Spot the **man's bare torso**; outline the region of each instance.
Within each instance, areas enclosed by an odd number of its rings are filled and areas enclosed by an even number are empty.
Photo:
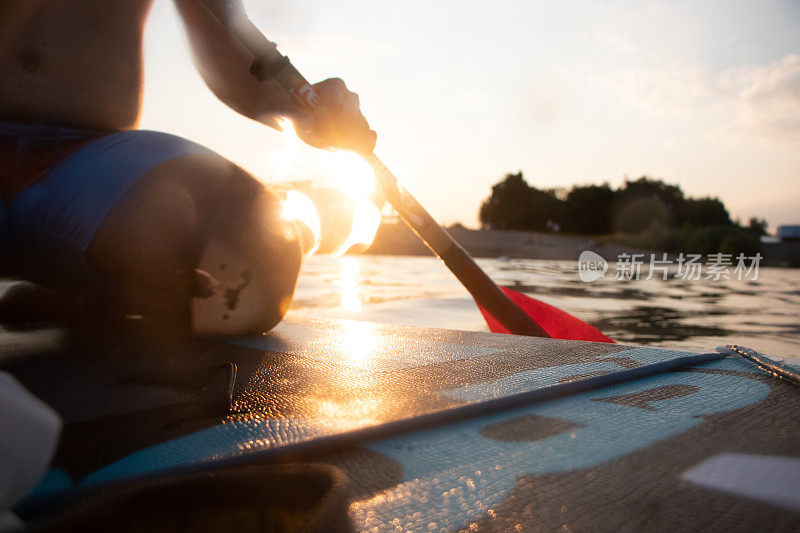
[[[104,130],[121,130],[135,127],[140,111],[143,74],[142,55],[142,37],[144,22],[153,0],[46,0],[0,65],[0,119],[55,124],[80,128]]]

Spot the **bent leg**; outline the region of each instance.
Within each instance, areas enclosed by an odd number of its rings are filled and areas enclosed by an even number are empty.
[[[286,312],[293,292],[302,257],[299,241],[280,216],[280,204],[276,197],[237,166],[214,154],[194,154],[176,158],[154,167],[139,179],[112,209],[100,225],[86,252],[87,265],[94,276],[110,289],[121,313],[142,315],[168,329],[199,334],[250,334],[265,331],[277,324]]]
[[[64,159],[45,177],[19,193],[8,208],[12,266],[20,277],[47,286],[71,291],[98,291],[117,313],[144,315],[154,323],[186,333],[192,329],[192,298],[202,294],[207,299],[197,302],[194,327],[198,333],[246,333],[268,329],[280,319],[291,296],[300,262],[300,244],[278,215],[277,199],[242,170],[206,148],[173,135],[149,131],[125,131],[101,137]],[[209,283],[208,275],[195,275],[198,267],[220,278],[219,284]]]

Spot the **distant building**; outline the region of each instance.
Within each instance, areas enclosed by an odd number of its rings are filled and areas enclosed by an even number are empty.
[[[784,242],[800,241],[800,225],[782,225],[777,228],[776,235],[779,241]]]
[[[769,264],[776,266],[791,267],[800,267],[800,225],[782,225],[777,228],[776,236],[762,236],[762,244],[765,258]]]

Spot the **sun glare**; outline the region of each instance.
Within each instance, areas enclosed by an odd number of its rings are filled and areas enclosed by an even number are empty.
[[[355,245],[369,246],[374,238],[381,221],[380,211],[370,199],[376,193],[373,170],[362,158],[353,153],[339,150],[331,151],[317,149],[304,145],[298,137],[292,121],[282,117],[278,124],[284,134],[284,143],[282,147],[269,155],[275,179],[291,181],[311,178],[317,186],[338,189],[352,200],[354,205],[353,220],[350,233],[333,255],[343,255]]]
[[[292,122],[286,118],[279,118],[278,125],[283,134],[283,143],[279,150],[270,153],[270,161],[274,168],[274,174],[273,178],[277,180],[284,180],[288,178],[297,159],[301,145],[301,141],[297,135]]]
[[[348,252],[352,247],[360,244],[366,247],[371,244],[375,236],[381,220],[380,212],[372,202],[363,198],[354,199],[354,212],[352,229],[348,237],[342,245],[332,254],[335,256],[341,256]]]
[[[281,215],[284,219],[290,221],[295,220],[300,222],[307,226],[313,235],[314,243],[306,253],[307,256],[311,256],[318,249],[321,237],[321,222],[317,211],[311,200],[305,195],[297,191],[289,190],[285,192],[286,197],[283,203]]]
[[[340,278],[337,282],[341,290],[341,301],[342,309],[348,312],[359,312],[362,308],[358,287],[358,280],[360,273],[360,269],[357,258],[352,257],[343,257],[339,259],[340,271]]]
[[[363,368],[373,365],[375,357],[381,345],[381,339],[375,330],[375,324],[353,320],[343,320],[341,323],[344,329],[339,337],[339,342],[343,353],[347,354],[347,359],[350,364],[359,366]]]
[[[340,190],[354,198],[362,198],[367,196],[375,191],[375,185],[373,171],[363,159],[354,153],[339,150],[326,153],[330,158],[330,168],[329,177]]]

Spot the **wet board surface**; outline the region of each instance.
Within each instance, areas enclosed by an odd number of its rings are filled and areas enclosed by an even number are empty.
[[[80,490],[193,465],[221,463],[236,457],[256,461],[284,448],[318,442],[340,435],[356,436],[346,448],[336,446],[323,460],[346,471],[352,486],[350,514],[357,528],[458,530],[462,528],[583,529],[750,529],[754,526],[791,530],[800,527],[800,423],[796,415],[800,389],[768,375],[742,359],[732,358],[584,391],[435,426],[413,427],[414,418],[490,402],[517,394],[620,373],[686,356],[684,351],[404,327],[340,320],[284,322],[267,336],[206,342],[167,362],[162,354],[144,354],[141,347],[64,345],[56,331],[2,335],[3,366],[62,415],[66,424],[53,466],[27,505]],[[413,421],[392,437],[357,439],[360,431],[408,420]]]

